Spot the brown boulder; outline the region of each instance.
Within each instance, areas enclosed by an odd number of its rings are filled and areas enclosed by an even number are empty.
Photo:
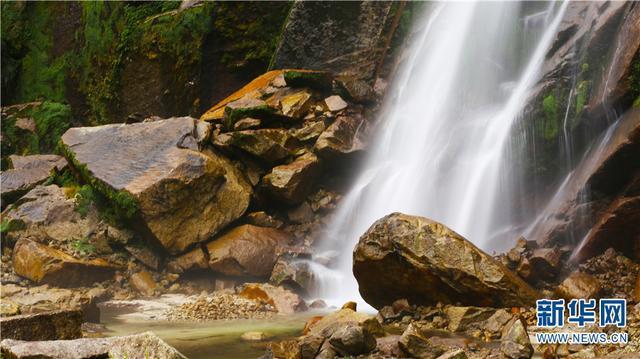
[[[268,163],[276,163],[290,156],[293,148],[293,139],[285,129],[259,129],[257,130],[248,130],[232,132],[224,134],[225,136],[224,144],[233,146],[246,152]]]
[[[79,260],[59,250],[25,239],[21,239],[15,246],[13,254],[13,265],[15,273],[31,280],[37,283],[45,283],[62,287],[74,287],[88,285],[110,279],[115,273],[116,267],[101,259],[87,260]]]
[[[136,216],[140,218],[136,223],[160,243],[165,249],[174,254],[182,252],[194,244],[206,240],[243,214],[248,206],[251,190],[243,175],[225,158],[211,151],[199,151],[200,144],[208,138],[209,124],[188,117],[182,117],[127,125],[117,124],[86,128],[71,128],[62,137],[66,157],[85,179],[109,198],[128,216]]]
[[[568,300],[581,298],[585,299],[596,298],[600,291],[601,287],[598,279],[589,274],[581,272],[573,272],[570,276],[565,279],[556,290],[558,295]]]
[[[83,321],[83,313],[79,310],[59,310],[55,311],[33,314],[20,315],[0,318],[0,329],[3,339],[10,339],[31,341],[44,340],[73,339],[82,338],[81,326]]]
[[[425,332],[420,324],[416,323],[410,323],[401,336],[398,343],[401,350],[406,354],[413,358],[426,359],[435,359],[446,351],[436,342],[433,339],[429,334]]]
[[[357,114],[342,115],[337,117],[335,121],[320,135],[315,144],[314,150],[320,157],[325,158],[333,159],[348,155],[353,155],[362,151],[365,147],[363,139],[364,131],[366,127],[364,118],[361,114]]]
[[[236,227],[228,231],[207,245],[209,259],[208,264],[211,269],[222,274],[234,276],[247,276],[266,277],[270,275],[279,255],[288,245],[291,239],[289,234],[277,229],[265,227],[259,227],[247,224]]]
[[[504,355],[505,355],[509,358],[516,359],[529,359],[533,354],[533,348],[530,342],[525,325],[521,319],[515,319],[511,324],[506,326],[502,336],[500,349]]]
[[[132,287],[142,294],[146,296],[151,296],[155,293],[157,286],[155,281],[149,272],[145,271],[141,271],[131,275],[130,280]]]
[[[68,165],[66,161],[63,157],[55,155],[42,155],[20,156],[11,155],[10,158],[13,168],[0,173],[0,192],[3,208],[12,203],[36,186],[46,181],[51,176],[52,171],[61,170]]]
[[[453,231],[441,224],[426,218],[393,213],[375,222],[360,239],[354,251],[354,259],[353,272],[359,284],[359,290],[363,298],[374,307],[379,308],[403,298],[416,305],[431,305],[438,302],[500,307],[529,305],[534,302],[538,295],[531,287],[496,260]]]
[[[532,254],[528,259],[531,269],[532,277],[539,279],[551,279],[555,277],[560,268],[561,260],[561,252],[555,248],[539,248],[534,250]]]
[[[288,164],[275,167],[263,179],[263,184],[270,195],[283,202],[290,204],[296,204],[302,202],[312,191],[321,169],[319,159],[312,153],[306,153]]]

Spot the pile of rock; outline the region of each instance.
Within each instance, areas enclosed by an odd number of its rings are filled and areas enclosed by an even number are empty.
[[[271,317],[278,312],[272,305],[249,299],[234,294],[224,293],[216,293],[210,296],[200,296],[196,300],[171,309],[166,313],[166,317],[170,320],[206,321],[215,320],[252,319],[262,319]]]
[[[371,110],[376,106],[376,95],[368,84],[352,78],[336,78],[326,71],[276,70],[262,75],[206,112],[201,119],[186,117],[131,119],[127,123],[69,129],[61,136],[61,155],[10,156],[9,170],[2,172],[3,266],[3,283],[11,282],[21,287],[46,284],[55,298],[59,287],[82,288],[99,284],[113,298],[153,297],[167,291],[191,294],[234,286],[250,280],[266,282],[291,289],[301,294],[309,292],[312,280],[309,268],[302,263],[311,256],[311,249],[323,217],[335,207],[340,197],[323,175],[329,171],[341,171],[349,168],[346,164],[364,151]],[[305,307],[304,301],[294,298],[268,304],[280,312],[293,312]],[[192,273],[209,275],[209,283],[230,282],[210,288],[188,280]],[[3,313],[29,312],[30,305],[3,305]],[[219,305],[229,305],[229,313],[236,313],[235,303],[250,304],[222,296]],[[271,298],[290,298],[270,287],[263,287]],[[71,303],[60,301],[50,309],[67,308]],[[221,317],[232,318],[231,314],[215,313],[205,319]],[[30,293],[29,288],[22,288],[16,293]],[[13,299],[3,293],[3,299]]]

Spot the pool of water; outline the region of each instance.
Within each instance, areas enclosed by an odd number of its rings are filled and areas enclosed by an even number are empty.
[[[107,330],[104,334],[108,336],[125,335],[147,331],[152,331],[187,357],[193,359],[206,358],[237,359],[257,358],[264,354],[269,342],[275,340],[281,340],[301,335],[305,322],[311,317],[320,313],[308,312],[291,315],[281,315],[266,319],[247,319],[227,321],[221,320],[205,322],[179,322],[153,319],[132,315],[133,309],[119,308],[101,308],[101,321]],[[257,331],[264,332],[267,336],[266,341],[254,342],[245,341],[240,338],[242,334],[249,331]]]

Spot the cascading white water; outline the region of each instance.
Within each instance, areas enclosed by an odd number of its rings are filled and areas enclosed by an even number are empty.
[[[318,278],[331,276],[333,284],[318,294],[333,304],[360,299],[355,279],[352,274],[352,251],[359,237],[376,220],[394,211],[429,217],[445,224],[487,251],[510,246],[498,239],[501,235],[513,239],[510,229],[514,226],[511,210],[510,164],[505,159],[506,148],[512,127],[526,101],[529,89],[538,79],[538,73],[567,3],[550,3],[546,9],[529,9],[532,14],[523,14],[522,3],[508,2],[464,3],[433,3],[419,23],[420,28],[408,59],[391,90],[376,138],[370,141],[372,150],[361,174],[339,208],[324,240],[325,249],[337,251],[339,255],[332,271],[314,271]]]

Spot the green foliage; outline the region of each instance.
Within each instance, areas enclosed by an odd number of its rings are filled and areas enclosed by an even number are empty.
[[[69,58],[68,54],[60,56],[54,58],[50,53],[53,46],[52,32],[50,28],[50,4],[40,2],[28,4],[25,10],[29,20],[28,25],[23,26],[20,35],[13,33],[12,37],[17,37],[23,44],[25,54],[20,61],[20,79],[15,97],[17,102],[26,102],[38,100],[47,100],[60,102],[64,100],[65,78],[65,67]]]
[[[116,190],[94,177],[84,164],[79,163],[71,151],[61,142],[59,148],[69,163],[76,171],[82,180],[86,182],[91,188],[91,197],[101,209],[101,213],[104,219],[111,223],[119,223],[132,218],[139,212],[138,202],[134,196],[125,190]],[[102,196],[97,195],[98,193]]]
[[[226,44],[221,61],[227,68],[234,70],[240,70],[248,66],[256,66],[267,67],[275,50],[293,2],[217,2],[213,3],[214,26],[216,33],[221,39],[220,43]]]
[[[5,235],[13,231],[24,229],[25,226],[23,222],[19,220],[9,220],[5,218],[0,223],[0,234]]]
[[[630,91],[630,98],[636,98],[635,103],[634,101],[634,106],[637,106],[638,101],[637,97],[640,96],[640,52],[634,57],[629,77]]]
[[[574,118],[579,118],[587,102],[591,85],[591,81],[583,80],[577,86],[577,88],[575,114]],[[576,122],[578,121],[573,121]]]
[[[69,105],[46,101],[34,109],[32,116],[36,123],[38,142],[38,147],[42,153],[54,150],[61,137],[67,129],[71,127],[71,111]]]
[[[44,153],[50,153],[55,150],[58,142],[63,133],[71,126],[72,117],[69,105],[48,101],[40,103],[34,103],[19,108],[10,113],[1,120],[1,128],[3,137],[2,146],[2,170],[8,167],[8,156],[12,154],[26,155]],[[20,118],[31,118],[35,123],[36,131],[32,132],[16,127],[16,121]]]
[[[78,239],[74,239],[71,244],[71,248],[78,253],[83,256],[87,256],[92,254],[95,253],[95,247],[94,245],[90,243],[89,239],[85,237],[85,238]]]
[[[91,204],[95,201],[95,196],[92,188],[88,185],[83,185],[76,191],[75,196],[76,203],[75,205],[75,209],[84,219],[89,211]]]
[[[543,99],[542,104],[544,116],[544,120],[542,123],[542,128],[538,127],[539,133],[542,133],[543,137],[548,140],[551,140],[557,137],[559,128],[560,118],[558,105],[556,101],[556,97],[552,94],[550,94]],[[537,123],[541,123],[538,120]]]

